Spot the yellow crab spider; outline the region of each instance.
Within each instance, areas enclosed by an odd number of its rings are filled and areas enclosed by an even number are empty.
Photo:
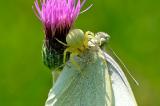
[[[88,31],[85,33],[80,29],[74,29],[70,31],[66,37],[66,40],[67,44],[66,44],[62,42],[57,39],[56,40],[60,43],[68,47],[66,49],[64,52],[63,61],[64,65],[66,62],[66,55],[68,51],[70,54],[70,60],[72,64],[73,64],[80,69],[80,68],[79,64],[77,64],[74,58],[84,51],[84,50],[88,48],[88,44],[90,40],[91,42],[93,39],[93,42],[97,44],[99,40],[103,40],[102,39],[96,39],[96,37],[98,38],[98,36],[96,36],[92,32]],[[102,38],[104,37],[99,37]]]
[[[71,63],[78,67],[80,70],[80,67],[76,62],[74,59],[74,57],[79,55],[81,53],[87,48],[88,48],[88,33],[83,34],[85,33],[80,29],[74,29],[73,31],[72,29],[66,37],[66,41],[67,43],[66,45],[67,47],[65,51],[64,52],[63,63],[67,62],[66,61],[66,55],[68,51],[70,54],[70,59]]]

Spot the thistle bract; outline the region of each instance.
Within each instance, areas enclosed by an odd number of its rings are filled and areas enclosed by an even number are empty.
[[[80,13],[80,10],[86,0],[82,0],[84,1],[81,4],[80,0],[41,0],[40,4],[37,0],[36,0],[34,4],[34,10],[36,15],[42,23],[44,28],[45,35],[45,39],[43,47],[43,57],[45,65],[46,65],[51,69],[56,67],[62,64],[63,54],[65,48],[66,50],[66,47],[58,42],[56,39],[57,39],[65,43],[66,41],[66,36],[73,25],[75,21]]]

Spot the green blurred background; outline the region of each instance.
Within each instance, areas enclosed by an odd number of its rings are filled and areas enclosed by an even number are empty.
[[[159,34],[160,26],[160,0],[93,0],[88,0],[86,7],[91,3],[95,4],[87,13],[81,14],[76,22],[75,27],[95,32],[102,31],[108,32],[111,36],[110,44],[117,54],[122,59],[136,79],[140,82],[140,86],[137,86],[129,76],[127,75],[132,87],[139,106],[160,106],[160,101],[159,97],[160,93],[160,77],[159,79],[160,71],[160,32]],[[44,37],[42,26],[38,19],[35,16],[31,8],[33,4],[34,0],[1,0],[0,12],[0,106],[44,106],[45,101],[47,97],[49,90],[52,85],[52,80],[51,71],[44,66],[42,62],[41,55],[41,48],[43,41],[43,35]]]

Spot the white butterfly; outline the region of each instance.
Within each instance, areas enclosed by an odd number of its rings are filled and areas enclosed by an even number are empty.
[[[108,70],[110,75],[111,81],[113,92],[113,98],[114,102],[113,102],[115,106],[137,106],[137,104],[131,88],[129,83],[122,69],[118,63],[107,53],[104,51],[102,51],[106,60],[108,66]],[[97,41],[100,46],[104,43],[108,41],[110,37],[107,33],[101,32],[100,32],[95,35],[95,38],[98,39],[100,40],[96,40],[96,41],[97,44]],[[128,71],[129,74],[133,79],[136,83],[137,85],[138,83]],[[113,52],[118,59],[119,59],[121,63],[122,62],[114,52]],[[123,66],[126,68],[127,72],[128,70],[125,65]],[[95,42],[95,41],[94,39],[93,42]]]

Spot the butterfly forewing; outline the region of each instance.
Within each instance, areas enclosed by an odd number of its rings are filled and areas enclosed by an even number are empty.
[[[120,66],[118,64],[111,56],[104,52],[103,52],[107,63],[110,76],[112,85],[113,93],[113,98],[115,105],[116,106],[137,106],[136,100],[135,99],[131,88],[129,82],[128,82],[126,77]]]

